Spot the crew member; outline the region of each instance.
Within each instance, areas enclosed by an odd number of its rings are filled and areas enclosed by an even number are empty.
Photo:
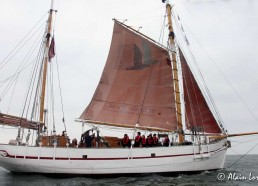
[[[151,133],[150,133],[147,139],[147,146],[152,147],[153,145],[153,138]]]
[[[141,143],[141,134],[142,133],[138,132],[136,138],[135,136],[135,140],[134,147],[139,147]]]
[[[153,146],[158,146],[159,139],[156,135],[155,133],[153,136]]]
[[[163,146],[164,146],[168,147],[169,145],[170,139],[169,141],[168,135],[166,135],[163,141]]]
[[[124,138],[122,140],[122,147],[130,147],[131,146],[131,142],[127,134],[124,134]]]
[[[146,147],[146,140],[145,135],[142,135],[141,140],[141,145],[142,147]]]

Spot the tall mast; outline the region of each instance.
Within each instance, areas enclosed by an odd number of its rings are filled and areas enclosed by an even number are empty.
[[[169,38],[169,42],[170,46],[172,49],[172,69],[174,85],[175,100],[176,106],[177,121],[178,125],[179,143],[182,143],[184,140],[183,128],[182,121],[181,102],[180,95],[179,83],[178,74],[178,69],[176,57],[175,44],[175,35],[173,30],[172,21],[172,15],[171,10],[172,8],[170,4],[169,5],[169,0],[166,0],[166,9],[168,20]],[[161,0],[164,2],[165,2],[165,0]]]
[[[52,30],[52,19],[54,10],[53,9],[54,0],[51,0],[51,9],[50,7],[49,15],[47,23],[47,31],[45,45],[44,65],[43,68],[42,86],[41,92],[40,103],[40,122],[44,123],[44,109],[45,99],[46,83],[47,71],[49,59],[48,54],[50,43],[51,34]],[[41,132],[41,128],[40,126],[40,131],[38,132]]]

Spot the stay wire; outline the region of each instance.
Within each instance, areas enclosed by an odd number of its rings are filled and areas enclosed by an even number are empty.
[[[58,76],[59,91],[61,103],[63,118],[62,120],[64,125],[65,131],[66,131],[65,117],[64,112],[64,108],[63,99],[61,86],[60,75],[58,62],[58,58],[56,49],[56,45],[55,44],[56,59],[57,76]]]
[[[257,122],[258,120],[258,119],[253,112],[245,102],[243,99],[232,84],[231,83],[226,76],[215,62],[208,52],[203,46],[193,33],[188,27],[189,32],[191,33],[194,38],[198,43],[205,53],[216,68],[220,73],[222,76],[227,82],[236,95],[245,107],[253,117]]]
[[[35,60],[36,61],[33,69],[31,73],[31,77],[30,79],[32,83],[29,88],[28,90],[28,94],[30,94],[28,104],[26,115],[25,117],[27,118],[28,113],[29,109],[32,96],[32,93],[34,88],[33,88],[35,84],[36,78],[36,74],[38,67],[38,65],[39,61],[37,57]],[[42,41],[39,48],[39,53],[37,56],[39,56],[41,52],[40,51],[42,51],[42,47],[43,41],[41,40]],[[40,39],[42,35],[42,33],[40,33],[39,38]],[[41,43],[36,40],[37,41],[33,44],[39,43]],[[35,46],[33,51],[31,53],[36,49],[36,46]],[[33,47],[32,45],[31,49]]]
[[[163,43],[164,34],[165,22],[167,15],[166,13],[165,13],[162,26],[161,29],[159,39],[159,43]]]
[[[54,133],[56,131],[55,120],[54,109],[55,111],[54,96],[54,89],[53,74],[53,66],[50,61],[50,95],[52,110],[53,129]]]
[[[54,48],[56,61],[56,66],[58,79],[59,93],[61,102],[62,114],[63,118],[62,119],[62,123],[63,121],[65,131],[67,132],[65,120],[64,108],[63,99],[61,85],[60,74],[58,61],[58,57],[57,53],[58,55],[56,44],[55,42]],[[53,25],[53,39],[54,37],[56,21],[58,19],[57,12],[55,12],[55,21]]]
[[[33,51],[36,49],[36,46],[35,46],[37,42],[37,39],[32,45],[22,61],[22,62],[19,66],[15,73],[16,74],[11,77],[13,78],[10,78],[8,84],[3,91],[3,92],[0,96],[3,99],[12,85],[13,85],[14,82],[18,80],[18,76],[21,74],[18,72],[21,72],[27,64],[29,56],[31,56]],[[4,85],[3,83],[0,87],[2,87]]]
[[[30,30],[23,38],[11,51],[0,63],[0,71],[10,60],[11,59],[12,59],[15,54],[26,44],[37,31],[37,29],[31,37],[27,39],[27,41],[24,40],[27,38],[27,37],[35,28],[43,19],[46,15],[48,13],[45,13],[40,19]],[[22,45],[19,49],[18,47],[22,44]],[[26,41],[25,42],[25,43],[22,42]],[[41,27],[43,24],[40,26]],[[15,50],[17,49],[18,51]]]
[[[202,114],[201,113],[199,101],[198,102],[197,96],[196,89],[194,89],[194,93],[193,91],[195,97],[196,103],[197,101],[198,110],[196,111],[197,110],[193,108],[193,104],[191,99],[189,99],[190,106],[192,118],[193,118],[193,123],[194,121],[193,125],[196,126],[197,124],[197,120],[195,116],[195,112],[198,112],[201,117],[201,123],[204,130],[205,130],[205,127]],[[185,74],[181,71],[183,79],[186,81],[188,81],[189,82],[184,84],[187,85],[191,84],[194,88],[194,78],[193,80],[191,76],[190,76],[191,78],[187,79]],[[175,21],[175,25],[176,23],[178,27],[181,28],[179,24],[181,24],[177,21],[177,17],[179,20],[179,16],[176,16],[174,10],[173,8],[172,15]],[[187,91],[188,97],[190,94],[190,90],[189,92],[187,88],[186,90],[183,91]],[[179,52],[179,47],[177,44],[177,52]],[[183,29],[182,31],[181,29],[182,32],[180,32],[183,36]],[[178,58],[179,58],[178,60],[180,61],[181,60],[179,56]],[[189,77],[189,72],[188,75]],[[180,70],[182,71],[182,69]]]
[[[23,117],[25,111],[26,105],[28,98],[30,89],[32,82],[32,80],[31,80],[28,87],[28,91],[25,98],[25,102],[22,112],[21,117]],[[43,53],[45,53],[45,50],[43,50]],[[34,68],[35,70],[35,65]],[[20,123],[21,125],[21,120]]]
[[[16,87],[18,80],[18,76],[16,76],[15,82],[11,96],[9,104],[7,110],[7,115],[9,112],[9,110],[11,106],[12,101]]]
[[[238,146],[244,144],[248,142],[250,143],[251,142],[256,141],[258,136],[254,136],[256,137],[252,136],[249,138],[252,138],[244,141],[238,142],[240,141],[232,141],[232,140],[230,141],[237,144],[232,145],[235,146],[233,147]]]
[[[243,155],[237,160],[233,163],[226,168],[231,168],[233,166],[237,163],[249,153],[258,145],[258,141],[252,148]]]
[[[20,70],[16,72],[16,73],[10,76],[5,79],[4,79],[1,81],[0,82],[1,86],[0,84],[0,88],[9,80],[16,76],[16,75],[21,73],[22,71],[26,69],[32,64],[33,64],[33,60],[32,62],[26,65]]]
[[[38,71],[39,67],[40,60],[37,60],[35,64],[34,69],[32,73],[31,80],[33,81],[31,89],[30,96],[29,100],[26,114],[26,119],[29,111],[29,109],[30,103],[32,99],[33,93],[32,95],[33,91],[36,81],[36,75]],[[42,47],[44,43],[42,40],[41,44],[40,51],[43,51],[42,48]],[[39,52],[39,55],[38,56],[42,55],[42,52]]]
[[[41,64],[38,71],[37,85],[34,98],[32,109],[30,121],[31,120],[36,116],[36,108],[38,107],[36,107],[39,100],[36,98],[40,97],[38,96],[40,91],[42,75],[43,62],[42,62],[44,59],[44,38],[42,38],[41,46],[41,50],[39,51],[42,51],[38,53],[37,62],[38,60],[38,65]]]
[[[187,44],[188,51],[189,51],[194,63],[195,63],[196,67],[196,68],[201,79],[203,83],[203,87],[199,86],[199,88],[203,89],[204,87],[205,91],[203,92],[206,92],[212,107],[218,119],[219,124],[223,126],[219,126],[222,127],[223,131],[225,130],[223,125],[225,125],[219,112],[214,101],[207,85],[202,74],[195,58],[191,50]],[[180,25],[175,17],[174,13],[173,15],[174,19],[178,27],[181,28]],[[184,36],[181,37],[185,38]],[[205,50],[204,47],[203,50]],[[180,33],[182,34],[181,31]],[[197,40],[196,37],[195,39]]]
[[[27,42],[37,33],[42,26],[42,24],[40,28],[39,26],[39,30],[38,28],[31,36],[19,49],[19,50],[23,47],[24,47]],[[3,92],[6,92],[2,94],[1,97],[3,97],[6,93],[7,89],[8,90],[12,83],[13,79],[11,79],[7,86],[5,91]],[[22,62],[18,68],[15,74],[18,75],[17,72],[18,74],[19,69],[23,69],[23,67],[24,67],[26,63],[24,65]],[[10,59],[9,58],[7,62],[11,60],[17,53],[18,51],[12,55]],[[29,54],[31,52],[29,51],[25,57],[23,61],[25,61],[25,60]],[[4,66],[0,67],[0,71],[1,69],[1,68]],[[0,85],[3,86],[3,85],[4,84]],[[30,51],[32,48],[31,46],[31,48]],[[10,76],[13,77],[15,76]]]

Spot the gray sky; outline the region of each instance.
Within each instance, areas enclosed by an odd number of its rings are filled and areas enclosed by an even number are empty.
[[[258,88],[258,54],[257,50],[258,36],[258,28],[257,24],[258,16],[258,0],[177,0],[175,8],[178,13],[190,46],[218,108],[226,127],[230,133],[237,133],[258,131],[258,123],[254,116],[258,119],[258,100],[257,96]],[[158,41],[164,17],[165,5],[159,0],[113,0],[109,1],[83,0],[56,0],[55,6],[58,10],[55,27],[55,37],[63,95],[66,121],[69,135],[73,138],[79,137],[81,130],[80,124],[73,121],[78,118],[89,102],[94,92],[102,72],[108,53],[112,35],[113,23],[111,18],[128,19],[125,23],[136,28],[142,26],[141,32]],[[0,62],[49,9],[50,1],[42,0],[2,0],[0,8]],[[233,154],[246,152],[258,142],[258,136],[252,136],[232,139],[233,148],[227,152]],[[8,141],[7,133],[15,133],[11,138],[16,138],[16,131],[0,128],[0,139]],[[4,112],[4,103],[0,103],[0,110]],[[165,46],[167,39],[167,31],[163,40]],[[25,85],[19,83],[20,89],[24,89]],[[258,153],[258,148],[251,152]],[[248,109],[252,110],[251,114]]]

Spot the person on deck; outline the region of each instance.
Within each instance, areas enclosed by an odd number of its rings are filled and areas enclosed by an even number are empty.
[[[92,146],[92,137],[90,136],[88,130],[85,135],[84,140],[86,148],[91,148]]]
[[[124,138],[122,140],[122,147],[130,147],[131,146],[131,142],[127,134],[124,134]]]
[[[158,146],[159,139],[156,135],[155,133],[153,136],[153,146]]]
[[[96,147],[96,140],[95,133],[93,133],[91,137],[92,137],[92,147]]]
[[[153,138],[151,132],[147,138],[147,146],[152,147],[153,145]]]
[[[138,132],[136,138],[135,136],[135,140],[134,147],[139,147],[141,143],[141,134],[142,133]]]
[[[163,146],[164,146],[168,147],[169,145],[170,139],[169,141],[168,135],[166,135],[163,141]]]
[[[71,147],[72,146],[73,147],[77,147],[77,139],[75,137],[72,141]]]
[[[146,140],[145,135],[142,135],[141,140],[141,145],[142,147],[146,147]]]
[[[85,147],[85,138],[86,132],[84,132],[81,136],[80,143],[79,141],[78,147]]]
[[[62,131],[62,136],[65,136],[66,131]]]

